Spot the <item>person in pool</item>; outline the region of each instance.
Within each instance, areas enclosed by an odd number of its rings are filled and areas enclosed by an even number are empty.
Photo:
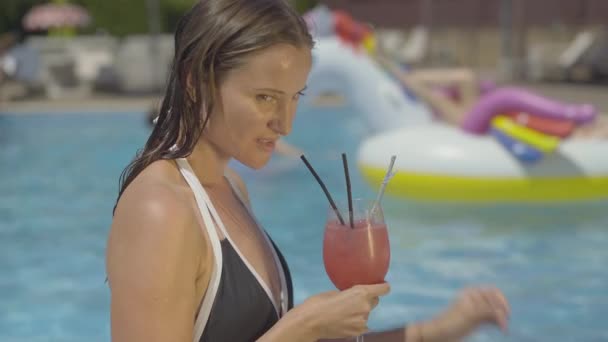
[[[414,69],[409,71],[405,71],[393,63],[383,55],[379,54],[373,57],[399,80],[408,91],[412,93],[433,108],[443,122],[456,126],[460,126],[469,112],[473,109],[482,94],[480,90],[482,86],[472,70],[465,68]],[[576,127],[572,133],[572,138],[597,138],[604,139],[608,138],[608,115],[600,115],[594,120]],[[454,99],[436,90],[442,88],[452,87],[458,96]]]
[[[367,326],[368,315],[389,290],[388,283],[356,286],[343,291],[329,291],[313,295],[295,306],[288,265],[268,234],[260,227],[252,213],[246,186],[238,175],[226,167],[231,157],[256,170],[268,163],[279,139],[290,133],[295,112],[310,72],[313,41],[302,18],[283,0],[199,0],[179,21],[175,34],[175,54],[168,85],[156,123],[143,149],[124,171],[107,243],[106,265],[111,297],[111,335],[114,342],[161,341],[314,341],[326,339],[344,340],[365,333],[365,341],[449,341],[462,339],[487,322],[508,329],[509,306],[501,291],[492,287],[465,288],[442,313],[426,321],[414,322],[392,330],[369,332]]]

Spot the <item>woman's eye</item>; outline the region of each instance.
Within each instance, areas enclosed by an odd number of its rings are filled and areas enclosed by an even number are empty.
[[[296,100],[300,98],[301,96],[305,96],[305,93],[302,91],[298,92],[294,97],[295,100],[296,98]]]
[[[265,102],[270,102],[274,100],[275,99],[271,96],[267,95],[257,95],[257,99],[260,101]]]

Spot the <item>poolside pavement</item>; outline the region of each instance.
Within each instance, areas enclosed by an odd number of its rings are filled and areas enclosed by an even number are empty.
[[[69,113],[96,112],[122,112],[147,111],[159,101],[161,94],[155,95],[119,95],[93,94],[86,96],[78,96],[54,100],[43,98],[36,98],[24,100],[0,102],[0,113],[15,113],[19,114],[38,113],[60,113],[65,112]],[[608,85],[573,84],[569,83],[522,83],[511,85],[522,86],[549,97],[566,102],[584,102],[593,104],[599,108],[600,112],[608,115]]]

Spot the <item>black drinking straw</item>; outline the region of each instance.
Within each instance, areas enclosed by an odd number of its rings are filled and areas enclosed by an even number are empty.
[[[349,217],[350,227],[354,229],[353,220],[353,208],[352,199],[351,186],[348,167],[347,158],[345,153],[342,153],[342,158],[345,176],[346,181],[347,193],[348,201],[349,213]]]
[[[309,170],[313,175],[321,187],[330,203],[330,204],[337,216],[341,224],[343,225],[345,224],[343,219],[339,211],[330,194],[325,185],[310,163],[308,161],[304,155],[301,155],[301,158]]]

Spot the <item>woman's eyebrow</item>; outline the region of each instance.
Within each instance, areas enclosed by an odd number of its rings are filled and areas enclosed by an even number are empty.
[[[286,93],[284,91],[272,88],[257,88],[254,90],[261,91],[265,91],[272,92],[283,95]],[[306,90],[307,89],[307,85],[299,91],[300,92],[302,92]]]

